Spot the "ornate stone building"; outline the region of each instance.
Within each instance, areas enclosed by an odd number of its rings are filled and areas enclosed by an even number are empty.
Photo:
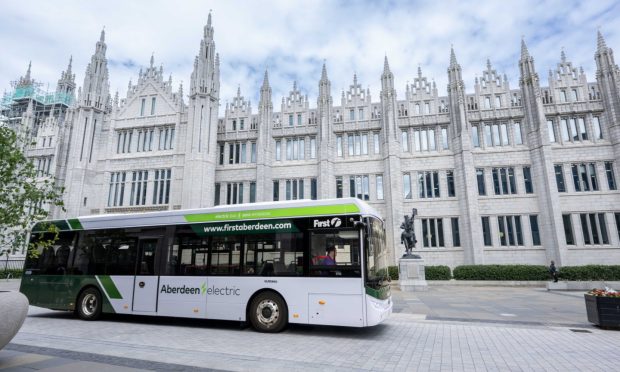
[[[294,86],[275,112],[267,71],[264,76],[257,111],[239,91],[220,113],[220,70],[210,15],[190,79],[188,96],[182,86],[175,90],[151,57],[150,66],[139,73],[136,85],[130,82],[124,99],[109,96],[105,36],[103,32],[87,69],[84,83],[74,100],[76,86],[70,65],[62,75],[55,94],[18,93],[36,85],[28,72],[2,100],[2,120],[17,128],[29,129],[37,145],[27,150],[45,177],[53,177],[66,188],[66,212],[52,211],[56,218],[93,214],[138,212],[277,200],[352,197],[364,199],[384,215],[393,261],[401,255],[399,222],[416,207],[418,212],[415,222],[418,244],[416,250],[430,263],[447,265],[505,263],[545,264],[552,259],[562,265],[620,262],[620,193],[618,189],[618,163],[620,159],[620,72],[600,32],[595,54],[596,80],[588,82],[582,69],[575,68],[562,52],[559,64],[549,72],[549,87],[541,87],[533,58],[522,41],[518,87],[511,87],[505,76],[499,75],[489,62],[468,93],[453,49],[449,57],[447,93],[443,96],[419,69],[413,83],[406,85],[404,97],[398,97],[392,72],[385,57],[379,95],[373,102],[370,91],[363,89],[356,77],[335,106],[326,66],[322,69],[316,106]]]

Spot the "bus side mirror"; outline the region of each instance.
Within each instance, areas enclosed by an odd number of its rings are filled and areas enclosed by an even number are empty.
[[[359,229],[363,229],[367,227],[367,224],[365,222],[359,221],[355,221],[354,223],[354,227]]]

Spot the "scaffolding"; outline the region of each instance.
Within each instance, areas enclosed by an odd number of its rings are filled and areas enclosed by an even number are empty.
[[[64,122],[64,116],[73,103],[74,97],[72,93],[59,92],[55,91],[51,92],[42,89],[41,84],[33,80],[23,78],[11,83],[12,89],[10,92],[5,92],[0,99],[0,125],[4,125],[16,130],[22,125],[22,119],[30,106],[31,110],[32,120],[28,128],[23,128],[32,136],[36,136],[40,125],[49,117],[56,117],[60,122]]]
[[[26,100],[32,100],[43,106],[60,104],[69,107],[73,102],[73,94],[54,92],[50,93],[41,89],[37,84],[33,83],[32,85],[17,87],[11,92],[4,94],[0,103],[0,111],[8,110],[15,104]]]

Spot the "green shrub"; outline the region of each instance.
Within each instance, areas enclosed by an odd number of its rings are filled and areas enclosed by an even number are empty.
[[[451,272],[449,267],[444,265],[439,265],[437,266],[425,266],[425,276],[426,280],[451,280]]]
[[[10,270],[0,270],[0,279],[5,279],[10,275],[11,278],[21,278],[22,274],[22,270],[12,269],[8,269]]]
[[[395,281],[399,279],[399,273],[398,266],[389,266],[388,269],[388,273],[391,280]]]
[[[547,266],[539,265],[465,265],[457,266],[453,271],[453,278],[459,280],[512,280],[527,281],[546,280],[550,278]]]
[[[559,278],[564,280],[581,281],[599,280],[604,281],[615,281],[620,280],[620,265],[586,265],[582,266],[569,266],[561,267],[558,274]]]

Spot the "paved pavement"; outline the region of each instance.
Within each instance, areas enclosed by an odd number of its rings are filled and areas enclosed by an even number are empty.
[[[366,329],[334,327],[292,326],[280,334],[263,334],[241,327],[237,323],[164,318],[110,316],[98,322],[78,321],[70,314],[31,307],[27,320],[15,339],[0,354],[0,370],[14,371],[107,370],[186,370],[206,368],[221,370],[255,371],[374,370],[382,371],[429,370],[443,371],[456,370],[482,371],[487,370],[531,371],[548,370],[618,370],[617,354],[620,349],[620,332],[601,330],[587,324],[582,294],[565,292],[560,294],[536,288],[491,288],[431,287],[430,291],[412,294],[394,290],[395,313],[383,324]]]

